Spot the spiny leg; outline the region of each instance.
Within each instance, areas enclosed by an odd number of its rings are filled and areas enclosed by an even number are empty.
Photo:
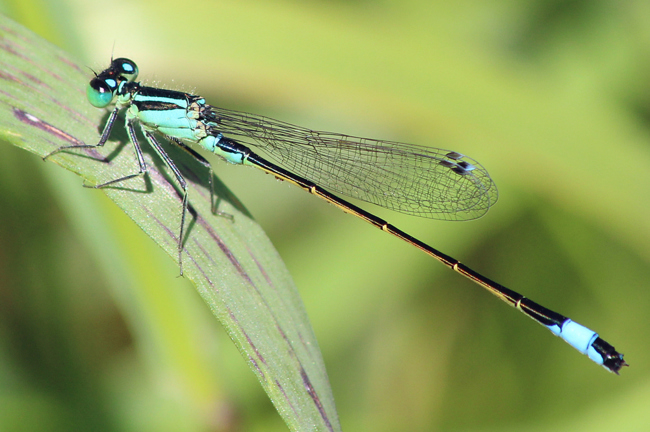
[[[138,161],[139,171],[136,173],[128,175],[103,183],[97,185],[91,186],[84,184],[84,187],[99,189],[117,183],[136,177],[141,176],[147,172],[147,168],[144,159],[143,154],[136,135],[132,122],[127,122],[126,127],[127,133],[132,144]],[[101,137],[104,139],[104,136]]]
[[[184,228],[187,210],[188,208],[188,190],[186,181],[177,167],[169,156],[155,138],[151,132],[143,128],[142,129],[145,137],[160,157],[173,172],[183,191],[181,225],[178,240],[178,257],[180,269],[180,274],[183,275],[182,256],[184,233]]]
[[[218,216],[224,217],[234,222],[234,216],[231,214],[217,210],[216,202],[214,198],[215,194],[214,189],[214,183],[213,179],[214,173],[211,164],[200,154],[177,138],[170,137],[170,139],[194,158],[198,162],[209,170],[209,180],[210,188],[211,196],[210,194],[211,212]]]
[[[109,137],[113,127],[119,111],[119,108],[116,107],[111,113],[104,127],[102,134],[98,143],[93,145],[88,144],[80,145],[76,145],[62,146],[56,149],[45,156],[43,158],[44,161],[53,155],[62,151],[70,149],[75,149],[90,148],[101,147],[105,144]]]
[[[182,142],[182,140],[172,137],[171,138],[172,141],[189,154],[198,162],[208,169],[209,173],[210,194],[211,212],[216,214],[216,209],[214,203],[214,191],[213,174],[213,170],[211,164],[206,159],[193,149]]]
[[[134,130],[131,124],[127,123],[126,127],[129,138],[134,148],[135,153],[138,160],[139,172],[125,176],[97,185],[90,186],[83,183],[83,187],[98,189],[110,185],[135,177],[143,175],[147,170],[143,155]],[[103,147],[110,135],[118,115],[119,109],[116,107],[111,113],[104,127],[102,134],[98,143],[93,145],[79,145],[63,146],[58,148],[46,155],[43,159],[44,160],[57,153],[64,150],[86,148],[90,148]]]

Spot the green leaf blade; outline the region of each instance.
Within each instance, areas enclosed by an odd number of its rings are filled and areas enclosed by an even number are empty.
[[[335,431],[340,429],[333,398],[320,351],[300,298],[288,272],[268,238],[235,197],[217,180],[215,189],[219,211],[231,216],[212,215],[208,173],[189,156],[168,145],[167,150],[188,180],[190,209],[183,259],[184,276],[191,280],[214,314],[221,322],[291,430]],[[42,157],[61,146],[97,142],[106,113],[93,108],[86,102],[84,89],[88,81],[88,74],[64,53],[6,18],[0,15],[0,132],[2,139]],[[180,225],[181,198],[172,176],[149,148],[144,147],[148,173],[144,181],[139,177],[102,190],[175,260],[177,256],[176,244]],[[110,141],[102,149],[86,149],[58,153],[48,160],[80,175],[88,185],[97,184],[134,172],[136,164],[132,149],[121,127],[116,127],[113,136],[117,136],[120,142]]]

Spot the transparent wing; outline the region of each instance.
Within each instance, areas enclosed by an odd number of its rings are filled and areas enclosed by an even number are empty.
[[[410,215],[443,220],[469,220],[479,218],[497,201],[498,195],[497,189],[487,171],[473,159],[455,152],[434,148],[311,130],[267,117],[209,106],[204,112],[207,121],[213,124],[214,131],[245,145],[269,160],[331,192],[351,197]]]

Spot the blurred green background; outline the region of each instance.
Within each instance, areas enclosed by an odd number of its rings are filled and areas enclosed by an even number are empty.
[[[480,272],[596,330],[625,355],[630,365],[618,378],[590,362],[542,328],[420,252],[295,188],[252,170],[227,165],[212,158],[217,174],[241,199],[274,242],[300,289],[323,353],[344,431],[645,430],[650,422],[649,311],[650,245],[650,3],[639,1],[389,1],[160,1],[0,0],[0,11],[70,52],[95,71],[105,68],[113,54],[136,60],[144,83],[201,94],[214,105],[262,114],[315,129],[449,148],[470,155],[487,167],[500,190],[500,202],[479,221],[459,223],[424,220],[363,206]],[[79,178],[11,145],[0,145],[0,431],[262,431],[287,430],[251,372],[189,282],[177,277],[179,267],[99,192],[83,189]]]

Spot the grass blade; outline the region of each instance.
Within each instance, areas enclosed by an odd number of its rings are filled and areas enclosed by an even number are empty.
[[[266,235],[232,194],[216,179],[217,210],[233,216],[233,220],[211,213],[208,172],[182,152],[170,146],[167,150],[188,180],[191,210],[184,255],[184,275],[193,283],[214,314],[222,323],[291,430],[341,430],[321,355],[301,300],[288,272]],[[57,48],[4,17],[0,16],[0,138],[42,157],[60,146],[96,142],[108,113],[93,108],[87,103],[84,90],[91,75]],[[181,196],[164,166],[145,145],[145,156],[149,171],[145,181],[137,178],[102,190],[176,261],[176,235],[180,221]],[[87,184],[96,184],[133,172],[136,166],[134,156],[125,134],[120,129],[103,149],[60,153],[48,160],[78,174]]]

